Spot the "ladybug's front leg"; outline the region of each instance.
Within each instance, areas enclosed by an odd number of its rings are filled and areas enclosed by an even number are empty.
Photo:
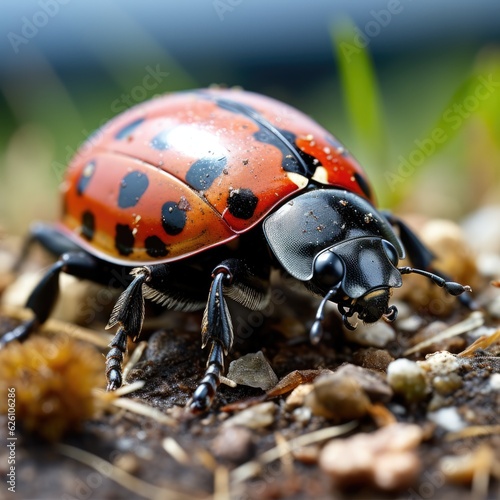
[[[188,404],[188,408],[194,413],[199,413],[205,411],[210,407],[220,382],[220,377],[224,369],[224,355],[227,355],[232,346],[233,340],[233,334],[232,323],[227,305],[223,295],[223,285],[230,286],[233,280],[233,274],[228,266],[221,265],[214,270],[212,283],[202,322],[202,349],[209,343],[211,344],[205,374]]]
[[[210,351],[207,362],[207,367],[203,378],[194,393],[187,406],[192,413],[199,413],[207,410],[212,403],[224,369],[224,355],[228,355],[233,343],[233,331],[231,319],[224,295],[232,299],[250,309],[257,310],[264,308],[269,302],[269,268],[261,262],[260,267],[251,265],[251,259],[242,260],[233,258],[226,260],[214,269],[212,275],[213,279],[203,317],[202,326],[202,348],[210,343]]]

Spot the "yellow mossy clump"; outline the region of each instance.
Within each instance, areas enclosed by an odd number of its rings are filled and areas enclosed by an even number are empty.
[[[0,394],[15,394],[15,414],[16,432],[20,427],[25,431],[31,432],[49,441],[55,441],[68,432],[77,430],[83,421],[92,417],[96,410],[95,398],[91,390],[105,385],[102,355],[91,346],[64,336],[51,338],[35,336],[22,343],[14,342],[0,351]],[[12,408],[8,408],[7,396],[0,399],[0,414],[12,414]]]

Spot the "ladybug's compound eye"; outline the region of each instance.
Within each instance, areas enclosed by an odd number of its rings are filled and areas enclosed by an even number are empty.
[[[330,251],[324,251],[317,256],[314,261],[314,271],[313,280],[315,284],[323,290],[329,290],[339,283],[344,276],[344,265],[341,259],[334,253]]]
[[[394,246],[390,242],[386,240],[382,240],[382,245],[387,256],[390,262],[396,267],[397,267],[399,261],[398,254]]]

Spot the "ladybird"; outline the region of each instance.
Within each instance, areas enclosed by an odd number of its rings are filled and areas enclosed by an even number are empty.
[[[123,290],[112,312],[107,328],[118,327],[106,358],[107,390],[114,390],[122,386],[122,367],[128,336],[135,342],[141,334],[146,298],[166,308],[187,311],[204,309],[201,328],[202,348],[209,347],[206,371],[187,405],[192,412],[206,411],[213,402],[233,339],[232,323],[226,299],[231,299],[252,310],[262,310],[270,301],[270,274],[273,267],[292,277],[321,298],[310,333],[313,344],[321,340],[325,303],[336,302],[346,328],[355,328],[350,319],[355,313],[363,322],[394,321],[398,309],[389,303],[392,288],[402,287],[402,274],[421,273],[455,296],[471,289],[447,279],[432,269],[433,255],[398,217],[378,210],[365,172],[337,139],[305,114],[272,98],[237,89],[201,89],[165,95],[133,107],[96,131],[76,154],[68,168],[61,189],[61,218],[56,224],[35,224],[20,258],[21,262],[35,240],[58,257],[26,301],[35,316],[0,338],[2,348],[15,339],[22,340],[47,319],[57,299],[61,272],[110,286],[120,286]],[[417,268],[397,266],[406,253]]]

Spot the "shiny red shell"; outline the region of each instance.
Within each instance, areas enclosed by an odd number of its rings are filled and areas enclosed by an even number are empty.
[[[174,261],[229,241],[256,225],[275,207],[307,186],[311,179],[319,183],[348,190],[372,201],[369,184],[362,169],[333,136],[303,113],[279,101],[253,93],[235,89],[208,89],[169,94],[139,105],[120,115],[93,134],[77,153],[69,166],[63,186],[63,212],[60,229],[87,251],[106,260],[130,265]]]

